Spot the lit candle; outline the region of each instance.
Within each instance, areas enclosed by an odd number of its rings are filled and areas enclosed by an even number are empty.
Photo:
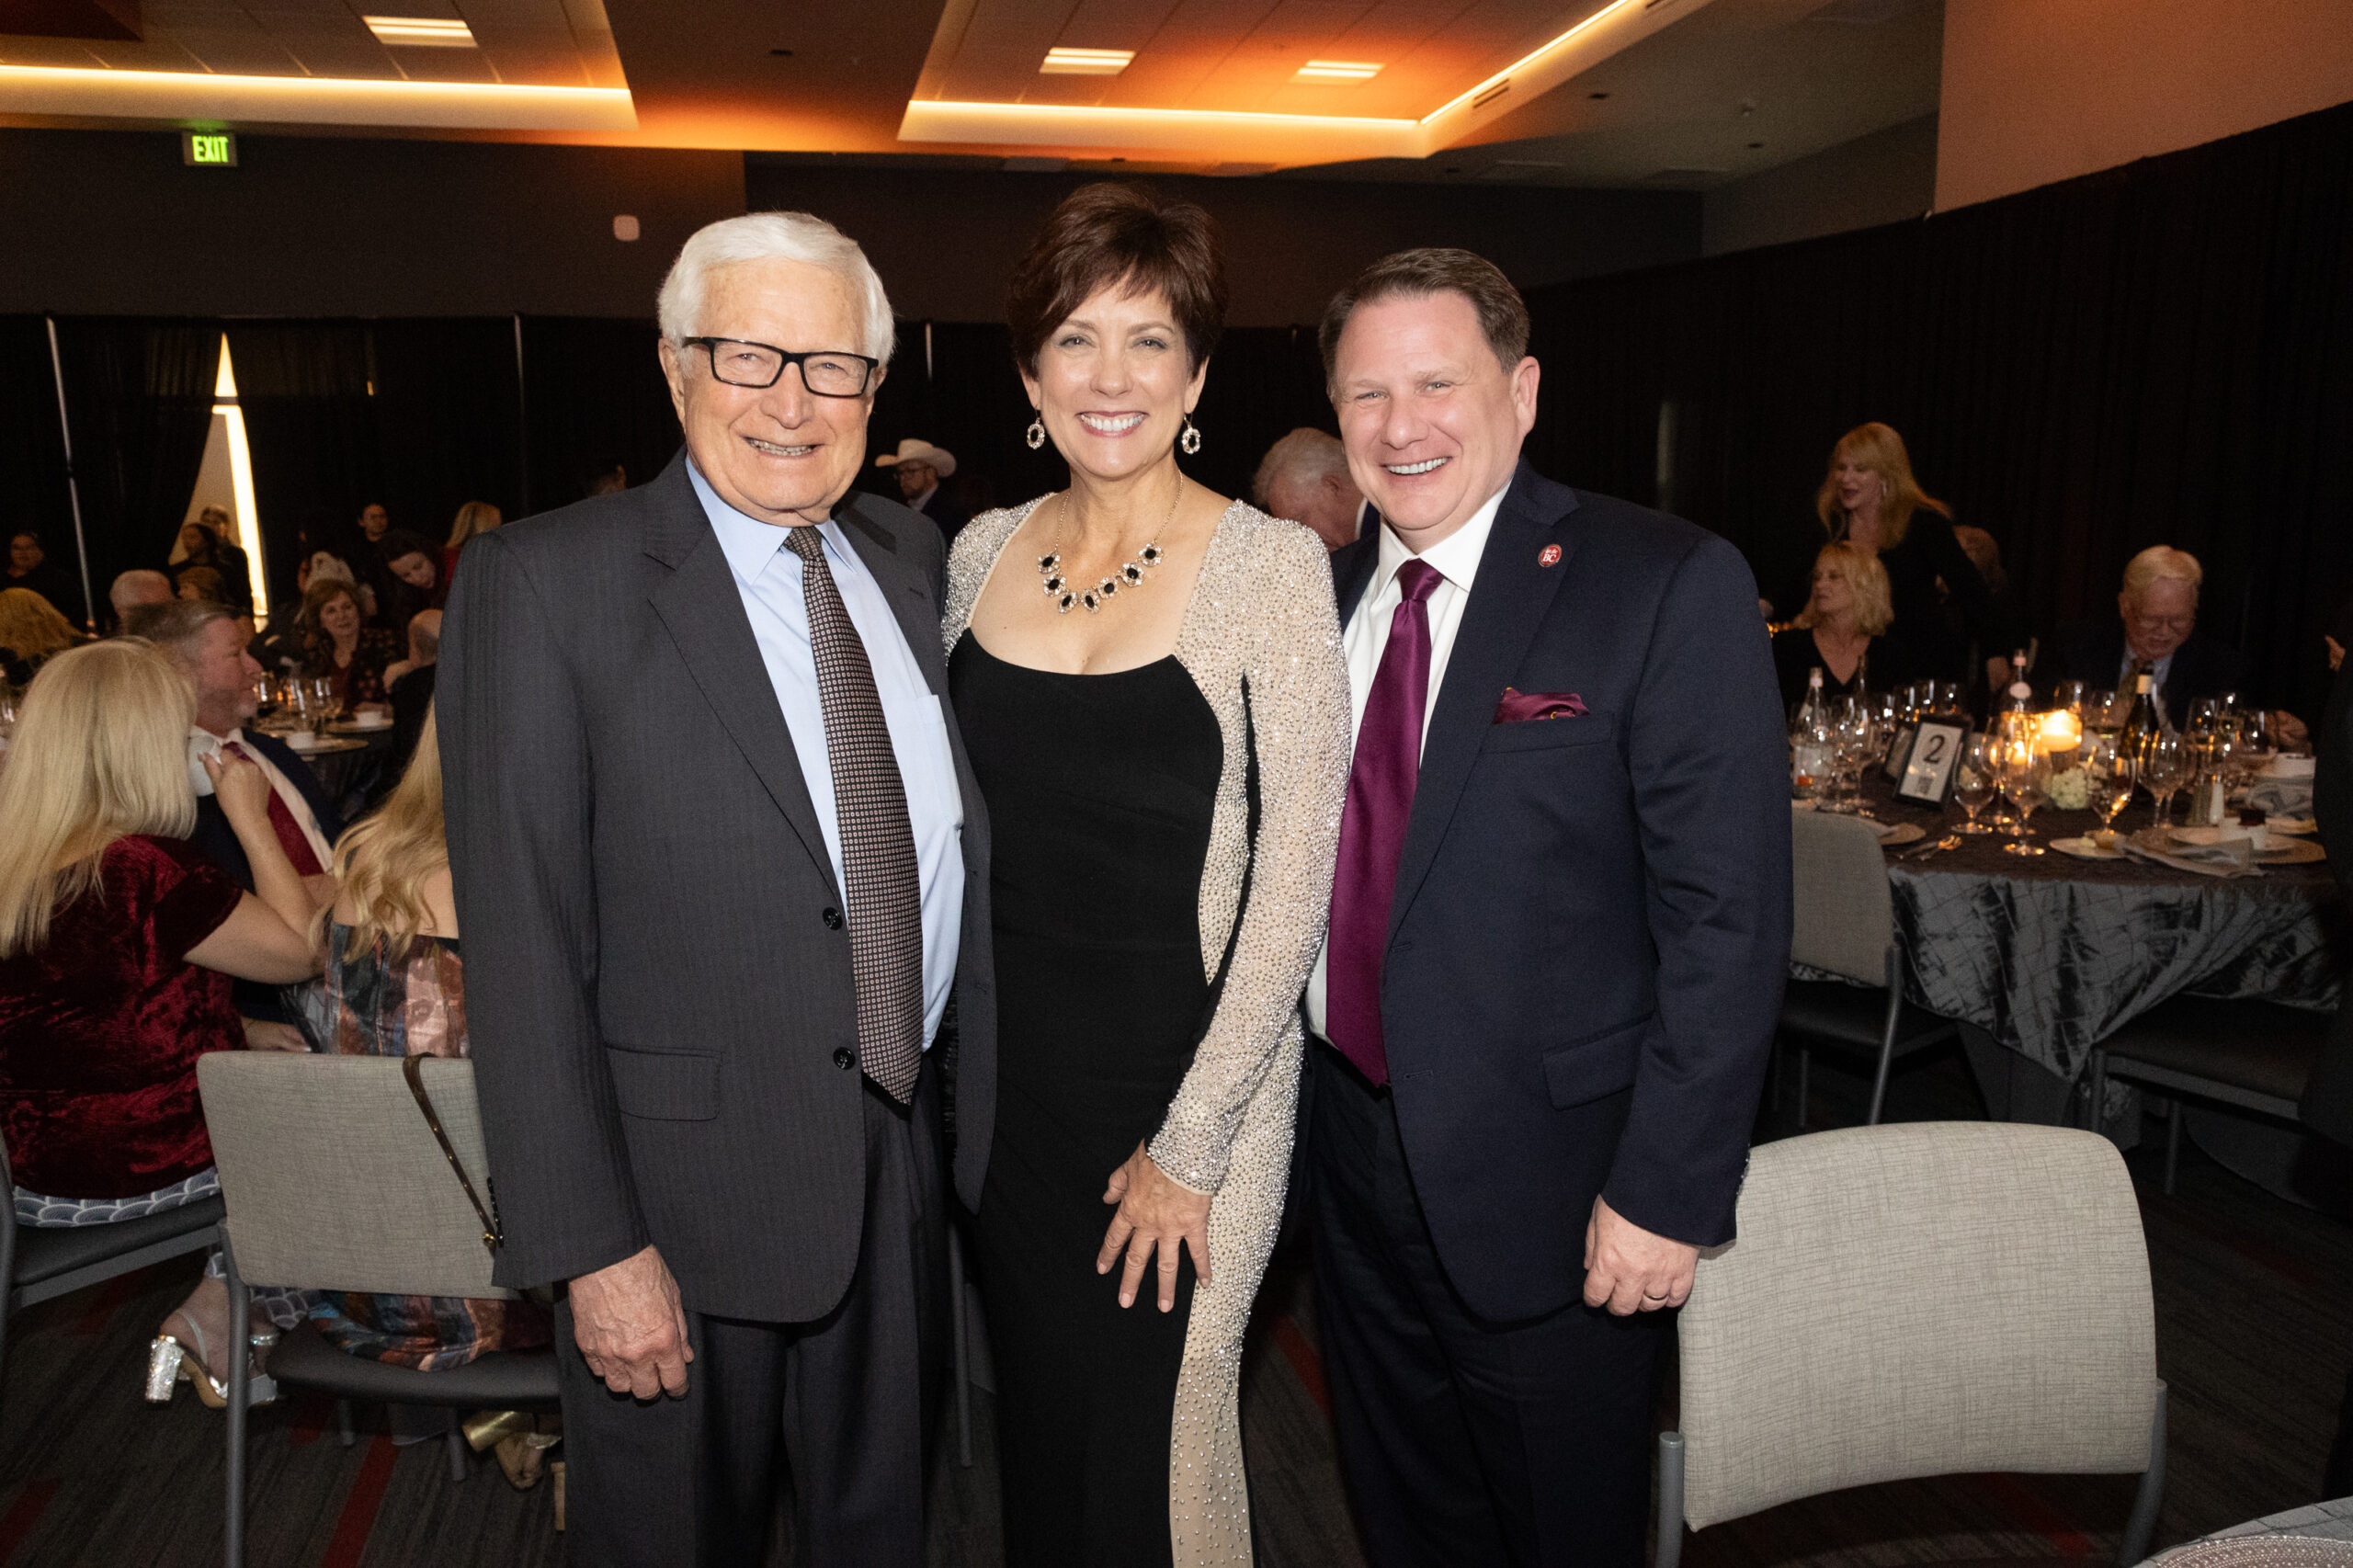
[[[2081,745],[2081,723],[2075,713],[2069,710],[2061,710],[2044,715],[2040,722],[2037,738],[2038,748],[2047,752],[2072,752]]]

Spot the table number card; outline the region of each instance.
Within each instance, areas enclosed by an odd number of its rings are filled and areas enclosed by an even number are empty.
[[[1882,775],[1892,782],[1899,781],[1902,778],[1914,732],[1912,725],[1905,723],[1897,729],[1889,746],[1881,767]]]
[[[1952,789],[1958,764],[1965,749],[1969,731],[1966,723],[1923,721],[1914,732],[1896,786],[1896,795],[1906,800],[1940,806],[1947,802]]]

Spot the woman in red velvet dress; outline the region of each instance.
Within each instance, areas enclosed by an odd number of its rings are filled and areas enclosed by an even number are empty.
[[[307,978],[319,965],[306,936],[312,906],[270,819],[271,786],[255,765],[240,758],[203,759],[223,809],[251,862],[260,896],[246,893],[185,838],[197,816],[188,744],[194,698],[170,658],[142,641],[119,639],[58,654],[30,686],[0,778],[0,1131],[5,1131],[18,1224],[72,1225],[132,1219],[209,1196],[219,1189],[195,1078],[199,1055],[244,1044],[230,978],[282,983]],[[225,1283],[209,1266],[206,1279],[164,1323],[150,1360],[149,1398],[168,1399],[176,1381],[192,1381],[207,1404],[223,1403],[222,1347],[231,1339]]]

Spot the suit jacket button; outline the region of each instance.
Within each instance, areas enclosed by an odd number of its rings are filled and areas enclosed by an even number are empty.
[[[853,1051],[847,1048],[837,1048],[832,1054],[833,1062],[839,1069],[847,1070],[853,1066],[856,1059]]]
[[[821,917],[824,926],[830,929],[840,930],[845,923],[839,909],[829,906],[823,910]]]

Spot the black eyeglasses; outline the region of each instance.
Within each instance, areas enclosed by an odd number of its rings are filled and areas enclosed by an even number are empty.
[[[847,398],[863,395],[882,362],[865,356],[840,350],[788,351],[756,342],[716,337],[691,337],[682,340],[685,346],[705,347],[714,378],[725,384],[756,389],[774,387],[788,365],[798,364],[807,391],[818,396]]]

